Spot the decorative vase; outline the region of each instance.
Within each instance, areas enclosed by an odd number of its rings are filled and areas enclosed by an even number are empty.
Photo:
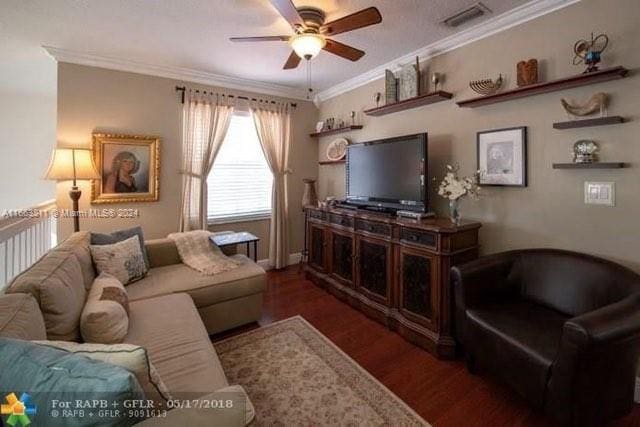
[[[461,216],[459,208],[459,199],[455,199],[453,200],[449,200],[449,213],[451,222],[456,225],[460,225],[461,221]]]
[[[308,206],[317,207],[318,205],[318,199],[315,187],[315,179],[308,178],[304,178],[303,183],[305,184],[304,189],[302,201],[302,207],[310,207]]]

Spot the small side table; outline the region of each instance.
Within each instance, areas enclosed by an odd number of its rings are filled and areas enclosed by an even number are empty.
[[[250,255],[250,244],[253,243],[253,258],[254,262],[257,262],[257,244],[260,239],[256,236],[248,232],[239,232],[235,233],[231,233],[218,235],[214,235],[210,236],[210,240],[214,243],[219,247],[229,246],[233,245],[242,244],[246,244],[246,254],[248,258]]]

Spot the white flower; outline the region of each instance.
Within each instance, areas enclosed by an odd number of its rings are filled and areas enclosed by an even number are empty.
[[[439,185],[438,190],[439,195],[450,200],[456,200],[468,195],[476,200],[479,196],[480,189],[477,183],[480,172],[479,171],[468,177],[459,178],[457,174],[459,167],[457,166],[447,165],[447,171]]]

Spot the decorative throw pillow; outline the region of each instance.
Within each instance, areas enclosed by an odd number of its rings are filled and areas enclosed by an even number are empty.
[[[19,395],[26,390],[29,394],[33,405],[37,407],[36,415],[29,417],[34,426],[53,425],[78,426],[86,426],[89,421],[87,417],[51,418],[51,399],[57,399],[62,402],[88,401],[107,398],[111,402],[118,402],[118,407],[123,408],[123,402],[144,399],[144,393],[134,374],[125,368],[42,345],[29,341],[0,338],[0,384],[5,391],[14,391]],[[114,412],[108,417],[93,420],[91,425],[100,425],[101,427],[130,425],[143,420],[138,415],[120,411]]]
[[[148,271],[140,248],[138,236],[133,237],[110,245],[91,245],[90,248],[93,260],[99,273],[105,272],[110,274],[116,278],[124,285],[131,283],[144,277]]]
[[[114,277],[106,273],[100,273],[91,286],[80,320],[80,328],[83,339],[87,342],[109,344],[122,342],[128,331],[129,322],[128,315],[128,298],[123,285]]]
[[[91,245],[110,245],[125,240],[134,236],[138,236],[140,246],[147,269],[150,267],[146,247],[144,243],[144,237],[142,228],[139,226],[138,226],[127,229],[115,231],[109,234],[91,233],[90,241]]]
[[[33,342],[45,346],[56,348],[67,352],[85,356],[91,359],[108,363],[122,367],[133,373],[144,391],[147,398],[163,405],[154,407],[166,408],[166,401],[172,399],[170,392],[160,377],[156,369],[149,359],[148,354],[145,348],[134,344],[113,344],[109,345],[101,344],[83,343],[85,344],[63,341],[35,341]]]

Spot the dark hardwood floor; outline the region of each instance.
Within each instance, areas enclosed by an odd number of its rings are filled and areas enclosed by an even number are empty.
[[[363,367],[419,413],[426,421],[435,426],[553,426],[545,417],[532,411],[523,400],[506,387],[485,376],[475,376],[468,373],[461,361],[442,361],[410,343],[303,278],[297,267],[291,267],[285,270],[268,273],[268,286],[264,302],[264,313],[260,324],[264,325],[296,315],[301,315]],[[628,416],[613,423],[613,426],[640,426],[640,405],[635,405],[633,412]],[[214,338],[216,340],[257,327],[253,325]]]

